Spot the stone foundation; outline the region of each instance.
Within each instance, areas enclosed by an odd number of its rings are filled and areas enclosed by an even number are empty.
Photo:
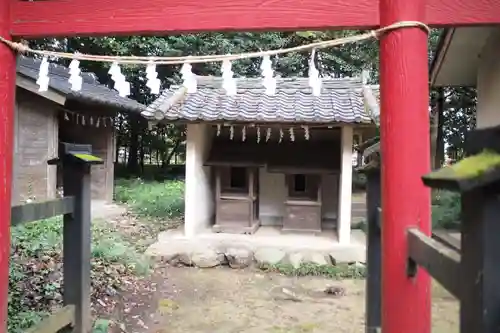
[[[362,263],[365,261],[363,255],[354,255],[354,252],[360,253],[360,249],[351,249],[347,252],[343,251],[339,251],[323,252],[311,250],[304,250],[282,249],[274,247],[261,247],[254,249],[248,247],[231,245],[226,246],[202,245],[197,242],[185,240],[178,240],[175,242],[169,242],[168,247],[161,243],[157,243],[151,246],[146,252],[150,256],[161,259],[171,264],[178,265],[178,264],[203,268],[209,268],[223,265],[227,265],[232,268],[239,269],[254,265],[260,266],[265,265],[289,264],[297,268],[302,264],[331,265]]]

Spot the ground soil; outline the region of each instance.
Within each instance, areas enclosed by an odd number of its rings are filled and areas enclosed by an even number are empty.
[[[204,269],[185,267],[175,267],[162,263],[157,263],[152,274],[141,278],[122,276],[121,286],[115,295],[100,301],[113,306],[103,306],[97,310],[97,317],[110,319],[112,323],[110,333],[322,333],[364,333],[365,293],[365,280],[334,280],[317,277],[289,277],[274,273],[265,273],[256,269],[235,270],[227,267]],[[451,333],[458,332],[458,302],[439,285],[433,284],[433,333]],[[142,249],[154,241],[158,232],[150,221],[142,221],[126,214],[108,222]],[[344,291],[342,296],[327,295],[323,291],[329,286],[339,287]]]
[[[143,286],[125,296],[123,300],[125,312],[117,312],[120,318],[121,327],[115,327],[112,332],[147,333],[235,333],[239,332],[258,333],[300,333],[313,332],[360,333],[364,332],[364,280],[346,280],[338,281],[315,277],[288,277],[277,274],[265,273],[254,270],[234,270],[227,268],[204,269],[172,267],[160,265],[156,268],[153,280],[145,282]],[[433,333],[449,333],[458,332],[458,304],[454,298],[437,285],[433,289]],[[341,296],[327,295],[322,291],[329,286],[341,287],[346,293]]]

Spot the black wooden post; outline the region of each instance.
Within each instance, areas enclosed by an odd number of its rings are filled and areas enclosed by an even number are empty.
[[[467,170],[474,173],[473,181],[465,182],[466,190],[462,190],[461,257],[460,324],[460,332],[500,332],[500,222],[500,126],[472,131],[468,137],[466,149],[467,153],[477,160],[477,163],[471,163],[477,170]]]
[[[64,251],[63,255],[64,283],[64,301],[65,305],[75,304],[76,308],[74,330],[75,333],[86,333],[90,331],[90,293],[91,249],[90,182],[90,165],[71,163],[66,163],[63,167],[63,183],[65,196],[75,196],[74,214],[64,214],[63,239],[63,247]]]
[[[366,163],[358,170],[365,174],[367,179],[367,242],[366,246],[367,256],[366,301],[366,333],[378,333],[381,329],[381,224],[379,211],[381,203],[380,154],[379,144],[374,145],[366,148],[363,153],[363,157]]]
[[[452,274],[457,275],[460,283],[458,288],[453,288],[452,277],[449,278],[447,283],[451,290],[457,290],[456,294],[460,300],[460,333],[487,333],[500,332],[500,224],[498,220],[500,215],[500,126],[486,129],[474,130],[468,135],[466,143],[466,150],[468,157],[451,166],[443,168],[423,177],[423,181],[427,186],[461,192],[461,251],[459,267]],[[440,263],[451,262],[449,253]],[[427,265],[439,274],[435,267]],[[440,254],[446,253],[442,250]]]
[[[489,186],[472,190],[462,194],[461,250],[461,285],[460,296],[461,300],[460,311],[460,331],[473,333],[478,332],[500,332],[500,223],[499,219],[500,213],[500,182]]]
[[[64,196],[74,196],[74,213],[64,214],[63,239],[64,305],[75,305],[75,319],[72,333],[88,333],[91,329],[90,294],[91,248],[91,165],[103,163],[101,159],[91,155],[91,145],[79,145],[62,143],[61,155],[58,161],[62,163]]]

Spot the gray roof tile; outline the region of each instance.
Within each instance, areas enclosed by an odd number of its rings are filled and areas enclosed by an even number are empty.
[[[68,81],[69,77],[69,68],[51,63],[49,67],[49,87],[54,90],[62,94],[66,95],[67,98],[81,100],[91,103],[97,104],[106,107],[111,107],[133,112],[142,112],[147,108],[142,104],[134,100],[129,98],[120,97],[117,91],[110,89],[106,86],[99,83],[96,77],[93,73],[80,73],[83,79],[82,90],[77,92],[71,90],[71,86]],[[40,60],[24,56],[19,56],[17,60],[17,73],[36,81],[38,77],[40,64]]]
[[[228,96],[222,88],[222,79],[214,77],[200,77],[198,79],[198,89],[196,93],[188,94],[182,102],[169,106],[170,99],[180,87],[175,86],[163,92],[161,96],[151,104],[143,114],[146,117],[152,117],[156,111],[163,111],[166,121],[220,121],[276,123],[292,122],[297,123],[371,123],[371,119],[365,108],[361,80],[353,78],[341,79],[323,79],[322,92],[320,96],[314,96],[306,78],[292,78],[278,79],[276,95],[270,96],[266,95],[260,78],[243,78],[237,79],[238,92],[236,96]]]

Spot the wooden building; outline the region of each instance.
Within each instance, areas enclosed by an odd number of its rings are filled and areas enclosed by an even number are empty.
[[[500,84],[500,29],[496,26],[478,26],[476,27],[463,27],[446,29],[441,36],[436,54],[432,62],[430,78],[433,86],[438,87],[475,87],[477,92],[477,104],[476,125],[478,129],[500,125],[500,119],[498,109],[500,98],[498,91]]]
[[[68,68],[51,64],[49,70],[49,90],[41,93],[36,82],[41,61],[20,55],[17,62],[16,93],[16,104],[14,122],[14,157],[12,202],[16,203],[28,201],[38,201],[56,197],[61,183],[61,170],[55,165],[47,165],[47,161],[58,155],[59,142],[91,144],[96,155],[104,159],[104,164],[92,166],[91,184],[92,198],[98,200],[109,201],[113,200],[114,163],[115,145],[113,119],[117,112],[133,112],[140,114],[145,107],[132,99],[120,97],[117,92],[102,85],[92,73],[82,73],[83,83],[82,90],[77,92],[72,91],[70,86]]]
[[[375,135],[375,128],[365,104],[362,80],[358,78],[334,79],[324,79],[321,96],[314,96],[306,78],[278,79],[276,95],[266,95],[261,79],[237,79],[238,90],[236,96],[228,96],[222,88],[221,78],[198,77],[198,92],[187,94],[183,88],[173,87],[151,104],[143,115],[151,120],[183,123],[187,123],[185,214],[185,231],[188,236],[210,228],[217,232],[253,233],[260,226],[275,226],[286,232],[305,232],[318,233],[326,229],[336,229],[340,243],[348,243],[350,235],[352,183],[353,145],[354,138],[367,138]]]

